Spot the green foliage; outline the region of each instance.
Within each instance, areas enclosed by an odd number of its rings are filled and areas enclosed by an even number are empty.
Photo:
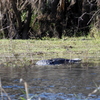
[[[38,15],[33,12],[32,13],[31,21],[31,25],[35,20],[37,16]]]
[[[37,16],[33,11],[31,19],[31,23],[30,26],[31,26],[33,30],[38,31],[39,29],[39,23],[37,22],[35,22]]]
[[[96,39],[100,37],[100,31],[96,26],[92,26],[90,32],[89,36],[95,38]]]
[[[23,13],[22,11],[21,18],[22,22],[25,21],[27,12],[25,10]]]
[[[68,2],[71,2],[71,0],[68,0]]]
[[[27,100],[25,98],[21,97],[19,98],[22,100]]]
[[[4,38],[3,37],[3,34],[1,32],[0,34],[0,39]]]

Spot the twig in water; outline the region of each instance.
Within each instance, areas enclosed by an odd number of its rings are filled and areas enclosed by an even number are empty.
[[[93,91],[90,93],[89,93],[87,98],[91,96],[91,95],[95,93],[99,90],[100,90],[100,86],[98,87]]]

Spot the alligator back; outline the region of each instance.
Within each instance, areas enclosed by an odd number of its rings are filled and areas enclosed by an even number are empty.
[[[40,66],[49,65],[55,65],[64,64],[73,63],[77,63],[81,61],[81,59],[77,58],[70,60],[71,59],[58,58],[53,58],[55,59],[42,60],[36,62],[36,65],[42,65]]]

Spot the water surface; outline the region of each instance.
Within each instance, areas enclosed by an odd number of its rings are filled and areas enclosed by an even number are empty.
[[[20,97],[26,98],[26,95],[22,92],[26,89],[24,89],[24,84],[22,83],[20,83],[20,78],[27,82],[29,91],[29,96],[32,97],[32,100],[86,100],[100,100],[100,90],[93,94],[89,97],[88,96],[89,93],[93,93],[91,92],[96,89],[100,84],[100,64],[96,65],[94,63],[93,67],[89,67],[89,65],[88,63],[88,67],[85,67],[86,64],[83,64],[83,67],[71,68],[69,66],[69,69],[66,65],[54,66],[49,66],[43,67],[35,66],[17,67],[7,67],[1,66],[0,69],[0,74],[2,86],[11,99],[12,100],[20,100]],[[0,98],[3,98],[3,100],[8,100],[6,94],[4,93],[2,93],[3,97],[1,96]]]

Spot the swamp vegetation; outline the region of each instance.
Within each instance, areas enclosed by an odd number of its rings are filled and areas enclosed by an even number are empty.
[[[21,39],[42,39],[42,37],[47,37],[54,38],[52,37],[62,38],[62,36],[67,36],[71,37],[76,36],[87,36],[88,34],[92,36],[93,37],[95,37],[95,32],[90,33],[91,29],[96,28],[100,33],[100,0],[1,0],[0,3],[0,30],[0,38]]]
[[[94,99],[99,100],[100,94],[97,90],[100,90],[100,0],[0,0],[0,59],[0,88],[1,92],[0,99],[19,100],[17,99],[26,100],[41,100],[43,99],[48,100],[59,99],[64,100],[69,98],[69,100],[73,99],[76,100],[80,99],[89,100],[89,99],[94,100]],[[42,68],[35,65],[37,60],[46,59],[50,59],[53,58],[64,58],[69,59],[78,58],[82,59],[82,65],[77,68],[71,66],[72,70],[65,65]],[[20,84],[19,81],[20,78],[25,79],[24,83],[25,89],[24,88],[23,84]],[[20,92],[19,89],[22,89],[24,93]],[[25,98],[24,90],[26,90],[26,96]],[[96,85],[92,82],[96,82]],[[30,90],[28,93],[28,88]],[[97,92],[96,96],[94,94]],[[91,68],[88,70],[86,69]],[[29,85],[29,87],[26,86]]]
[[[21,64],[22,66],[23,62],[32,63],[34,61],[39,59],[60,57],[61,58],[79,58],[83,59],[83,63],[85,61],[90,61],[96,62],[93,58],[100,60],[100,48],[99,50],[100,44],[99,40],[100,36],[100,1],[98,0],[2,0],[4,1],[0,1],[0,38],[4,40],[0,40],[1,44],[0,45],[0,53],[1,61],[8,62],[12,62],[9,60],[14,59],[13,63]],[[28,39],[22,41],[21,39]],[[61,40],[58,39],[60,38]],[[1,59],[4,58],[3,60]]]
[[[84,37],[75,38],[75,37],[73,38],[65,38],[58,40],[60,39],[54,38],[50,39],[39,40],[6,40],[0,40],[0,62],[1,64],[5,62],[5,65],[6,63],[8,67],[9,66],[12,64],[12,66],[15,66],[34,65],[37,60],[45,59],[56,58],[64,58],[69,59],[78,58],[82,59],[82,62],[90,62],[99,63],[100,59],[100,38],[97,39],[89,37],[88,38]]]

